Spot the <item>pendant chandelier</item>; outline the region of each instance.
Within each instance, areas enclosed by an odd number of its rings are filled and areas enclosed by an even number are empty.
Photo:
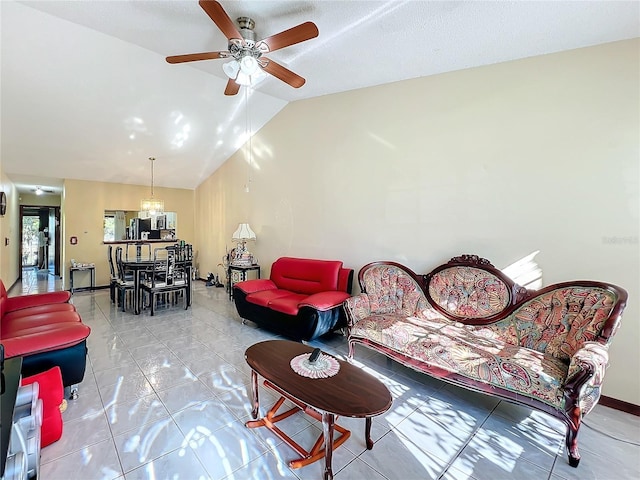
[[[141,200],[140,209],[142,211],[147,212],[151,215],[155,215],[164,212],[164,203],[162,200],[154,198],[154,165],[155,157],[149,157],[151,164],[151,194],[150,198],[143,199]]]

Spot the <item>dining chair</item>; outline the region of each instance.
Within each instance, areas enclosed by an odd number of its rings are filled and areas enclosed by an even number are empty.
[[[154,249],[152,274],[147,276],[141,283],[142,292],[149,297],[149,301],[151,316],[155,315],[156,303],[159,298],[163,299],[167,305],[177,304],[177,300],[180,295],[183,299],[185,311],[189,306],[188,297],[188,289],[190,285],[185,270],[183,262],[176,262],[176,249],[172,246]]]
[[[126,311],[126,306],[127,298],[129,298],[129,304],[133,306],[133,297],[136,293],[134,290],[134,281],[131,275],[126,273],[123,263],[122,256],[123,248],[119,246],[115,250],[115,255],[117,271],[117,282],[115,286],[117,293],[116,300],[116,308],[119,304],[123,312]]]
[[[110,272],[110,281],[109,285],[110,291],[110,299],[112,303],[116,303],[115,293],[116,295],[116,289],[118,278],[115,267],[113,257],[113,246],[108,244],[108,261]]]
[[[126,245],[125,260],[133,259],[138,258],[145,260],[151,260],[151,244],[147,243],[131,243]]]
[[[178,273],[182,274],[189,285],[187,301],[191,305],[191,280],[194,279],[194,262],[193,245],[186,243],[181,243],[174,246],[177,250],[177,262],[180,262],[181,268]]]

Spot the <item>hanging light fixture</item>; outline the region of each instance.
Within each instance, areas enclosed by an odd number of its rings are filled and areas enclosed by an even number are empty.
[[[144,199],[141,200],[140,208],[142,212],[143,211],[147,212],[151,215],[153,215],[164,212],[164,201],[154,198],[154,165],[155,157],[148,157],[151,162],[151,194],[150,198]]]

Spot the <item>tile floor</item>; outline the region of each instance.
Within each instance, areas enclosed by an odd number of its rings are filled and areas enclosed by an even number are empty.
[[[250,372],[242,355],[249,344],[277,337],[250,324],[242,324],[224,290],[196,282],[192,309],[162,309],[152,318],[147,311],[139,316],[117,311],[110,302],[107,289],[77,293],[71,299],[93,332],[88,340],[89,360],[79,396],[64,413],[64,433],[62,439],[42,450],[40,479],[55,480],[84,479],[165,479],[177,480],[322,479],[322,461],[293,471],[286,463],[296,456],[292,450],[263,429],[247,429],[243,423],[250,418]],[[362,347],[356,349],[357,363],[383,381],[391,391],[395,402],[387,413],[373,420],[374,449],[366,451],[363,420],[341,418],[339,422],[354,432],[346,443],[333,454],[335,480],[516,479],[634,479],[640,477],[640,418],[598,405],[585,420],[579,436],[582,459],[578,469],[569,467],[563,446],[564,426],[552,417],[454,387],[414,372]],[[300,443],[309,447],[320,431],[318,423],[298,413],[278,425]],[[23,282],[12,289],[11,295],[58,289],[61,285],[53,276],[26,270]],[[346,341],[338,334],[313,344],[343,359],[346,354]],[[262,412],[274,395],[260,391]]]

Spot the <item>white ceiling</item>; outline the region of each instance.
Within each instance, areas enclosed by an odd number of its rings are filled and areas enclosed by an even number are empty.
[[[296,90],[271,76],[246,96],[244,87],[236,97],[225,97],[224,59],[172,65],[165,62],[165,56],[227,49],[227,40],[195,0],[141,1],[0,1],[1,27],[1,167],[22,192],[41,184],[59,192],[63,178],[69,178],[146,185],[150,183],[150,156],[155,157],[155,186],[195,189],[245,142],[248,125],[255,133],[289,102],[391,82],[626,39],[640,36],[640,1],[578,1],[346,1],[220,1],[231,19],[246,15],[254,19],[257,38],[264,38],[309,20],[317,24],[319,37],[268,55],[308,80],[304,86]]]

